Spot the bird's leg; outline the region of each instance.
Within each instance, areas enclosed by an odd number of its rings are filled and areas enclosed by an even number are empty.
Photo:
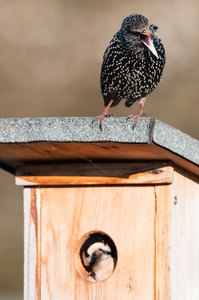
[[[104,117],[108,117],[109,115],[109,110],[113,102],[113,99],[111,99],[108,104],[105,108],[103,112],[100,116],[100,128],[102,131],[102,124]]]
[[[138,113],[137,113],[133,119],[134,119],[134,123],[133,128],[135,127],[138,122],[140,117],[142,116],[144,111],[143,110],[146,99],[146,97],[143,98],[139,101],[140,109]]]

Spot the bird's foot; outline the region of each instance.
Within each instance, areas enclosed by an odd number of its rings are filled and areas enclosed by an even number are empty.
[[[139,118],[138,114],[134,116],[134,114],[133,116],[132,114],[128,116],[127,119],[127,120],[131,120],[132,122],[132,129],[134,129],[137,124],[139,120]]]
[[[104,114],[106,115],[103,114],[96,117],[96,118],[100,118],[99,119],[101,118],[103,119],[106,118],[113,117],[115,116],[111,113],[107,113],[109,114]]]
[[[102,113],[99,117],[98,115],[99,121],[100,119],[99,124],[100,129],[102,132],[103,127],[102,129],[102,125],[104,118],[113,117],[113,114],[109,113],[108,114],[104,113]]]
[[[131,117],[133,121],[133,123],[132,128],[134,129],[138,122],[140,117],[144,116],[145,114],[143,110],[146,99],[145,97],[141,99],[140,99],[139,103],[140,107],[140,109],[138,113],[134,116],[132,117],[131,115]]]
[[[109,117],[112,116],[109,112],[109,110],[113,102],[113,99],[111,99],[108,104],[105,108],[103,112],[99,117],[100,120],[99,125],[101,132],[102,130],[102,124],[105,117]]]
[[[148,116],[144,111],[143,114],[142,113],[141,117],[148,117]]]
[[[128,121],[130,118],[132,121],[132,129],[134,129],[138,123],[140,118],[145,117],[147,117],[147,115],[144,111],[142,114],[138,113],[134,116],[132,114],[127,117]]]
[[[97,120],[95,119],[99,120],[99,125],[101,132],[102,130],[102,125],[104,118],[114,117],[114,115],[110,113],[106,114],[99,115],[93,118],[92,123],[92,124]]]

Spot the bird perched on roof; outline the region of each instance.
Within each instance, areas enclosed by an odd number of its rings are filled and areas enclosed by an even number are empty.
[[[115,106],[123,99],[125,100],[125,106],[130,107],[135,101],[139,101],[140,109],[138,113],[134,118],[135,124],[138,122],[139,118],[143,113],[143,109],[146,98],[146,96],[154,90],[160,81],[165,63],[165,50],[160,38],[156,34],[158,27],[154,25],[149,25],[147,18],[139,14],[132,14],[124,19],[120,29],[114,36],[106,50],[103,59],[101,74],[101,90],[106,108],[100,117],[100,128],[102,125],[103,118],[109,116],[109,108]]]

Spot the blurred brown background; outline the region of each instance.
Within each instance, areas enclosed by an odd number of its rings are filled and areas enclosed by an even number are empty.
[[[145,106],[145,110],[149,116],[157,118],[178,128],[194,137],[199,138],[198,106],[199,74],[199,41],[198,37],[199,19],[199,5],[197,0],[184,1],[180,0],[157,1],[151,0],[136,1],[102,0],[98,1],[86,0],[0,0],[0,96],[1,102],[0,117],[77,116],[95,116],[103,111],[103,103],[99,87],[99,76],[103,52],[115,32],[119,29],[122,19],[129,14],[137,12],[144,14],[151,22],[159,26],[159,34],[165,45],[167,52],[167,63],[162,81],[155,92],[149,96]],[[0,299],[22,299],[23,273],[23,222],[22,189],[14,186],[14,177],[1,170],[0,177]],[[122,103],[111,111],[118,116],[126,116],[137,111],[137,104],[131,109],[126,109]]]

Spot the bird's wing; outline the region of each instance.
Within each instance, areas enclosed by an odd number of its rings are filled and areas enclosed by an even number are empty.
[[[110,44],[106,49],[103,56],[103,64],[104,62],[108,56],[110,49]]]
[[[118,41],[117,36],[117,34],[115,34],[109,44],[104,53],[103,57],[102,68],[101,68],[102,70],[104,65],[106,61],[106,60],[108,57],[111,50],[111,47],[113,43],[114,43],[117,38]]]
[[[105,64],[105,63],[110,51],[110,44],[106,49],[103,55],[103,59],[102,63],[101,70],[102,71]]]

